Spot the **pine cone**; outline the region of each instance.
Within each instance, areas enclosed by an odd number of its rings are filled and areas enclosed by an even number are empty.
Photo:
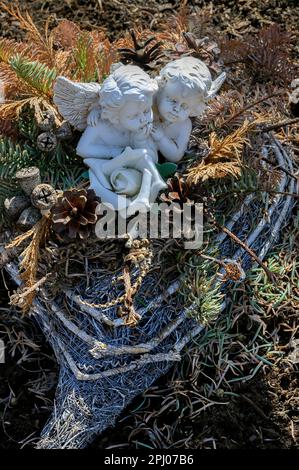
[[[178,174],[175,174],[174,177],[168,179],[167,182],[168,188],[168,192],[160,194],[160,199],[164,202],[175,202],[180,204],[193,202],[189,199],[190,191],[190,187],[184,178]]]
[[[206,189],[200,185],[189,185],[184,177],[177,173],[172,178],[167,179],[168,192],[160,194],[160,200],[164,202],[172,202],[180,204],[180,205],[194,202],[207,203],[208,200],[213,202],[213,197],[209,196]]]
[[[56,206],[52,209],[53,219],[53,228],[55,232],[61,235],[67,235],[68,237],[73,239],[77,237],[84,239],[88,237],[91,231],[92,226],[97,222],[96,209],[98,204],[94,190],[80,189],[82,190],[72,189],[64,192],[62,196],[59,197]]]
[[[160,47],[162,42],[156,42],[148,48],[149,44],[156,40],[154,36],[150,37],[144,41],[138,41],[134,31],[130,31],[134,46],[133,48],[121,48],[117,50],[120,54],[120,58],[121,62],[127,63],[131,63],[137,65],[146,70],[154,69],[156,65],[156,61],[164,55]]]
[[[185,40],[185,43],[178,43],[176,46],[176,51],[171,54],[174,59],[183,56],[190,55],[199,59],[206,63],[209,67],[212,70],[217,74],[221,72],[220,50],[216,42],[206,37],[200,39],[196,37],[193,33],[187,32],[183,32],[183,36]]]
[[[41,150],[45,152],[52,152],[57,146],[57,139],[54,133],[49,131],[48,131],[39,135],[37,139],[37,147]]]

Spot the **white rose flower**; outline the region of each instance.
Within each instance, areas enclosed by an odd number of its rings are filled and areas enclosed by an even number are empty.
[[[110,183],[114,191],[118,194],[124,195],[132,197],[137,195],[140,190],[142,182],[142,173],[134,168],[118,168],[113,171],[110,175]]]

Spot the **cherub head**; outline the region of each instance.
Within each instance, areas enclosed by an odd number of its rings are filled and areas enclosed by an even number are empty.
[[[171,122],[178,122],[183,121],[190,117],[196,117],[201,115],[206,107],[207,101],[215,95],[227,76],[223,73],[214,81],[213,81],[209,70],[205,63],[198,59],[191,57],[185,57],[169,63],[162,69],[157,80],[159,90],[156,96],[156,103],[160,116],[165,120]]]
[[[129,65],[119,65],[103,83],[100,92],[101,118],[107,120],[125,130],[133,132],[140,132],[148,135],[153,120],[152,107],[153,95],[158,89],[156,82],[145,72],[137,66]]]

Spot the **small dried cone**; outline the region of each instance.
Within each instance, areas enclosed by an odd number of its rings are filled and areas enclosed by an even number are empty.
[[[66,235],[72,239],[79,237],[79,238],[84,239],[88,237],[91,231],[92,227],[97,221],[96,209],[98,204],[94,190],[87,190],[83,189],[79,190],[73,189],[74,190],[65,191],[62,196],[59,197],[57,203],[52,210],[53,218],[53,230],[60,235]]]
[[[32,190],[31,199],[32,205],[40,210],[45,211],[49,210],[53,207],[54,207],[57,201],[57,197],[55,189],[50,185],[48,184],[39,184],[39,185],[35,187],[33,191]]]
[[[30,206],[30,199],[23,195],[19,195],[21,196],[15,196],[9,199],[5,199],[4,204],[5,209],[8,214],[13,220],[19,217],[23,210]]]
[[[15,175],[18,182],[20,186],[26,195],[30,195],[34,188],[41,182],[40,177],[40,170],[36,167],[28,167],[20,170]]]
[[[168,179],[167,182],[168,188],[168,192],[160,194],[160,199],[164,202],[169,202],[169,203],[173,202],[181,204],[184,203],[188,203],[193,202],[189,199],[190,191],[190,187],[184,178],[178,174],[175,174],[174,177]]]
[[[57,138],[54,133],[49,131],[50,132],[45,132],[39,135],[37,139],[37,146],[41,151],[45,152],[49,152],[54,151],[57,146],[57,142],[58,144]]]
[[[40,130],[45,131],[50,131],[54,129],[55,125],[55,117],[54,113],[49,110],[48,111],[42,112],[40,121],[39,119],[37,123],[37,124]]]
[[[16,224],[19,229],[23,231],[26,231],[30,229],[40,220],[41,216],[41,214],[39,210],[31,206],[31,207],[25,209],[21,214]]]
[[[230,259],[224,259],[223,261],[225,272],[225,276],[224,274],[223,280],[230,280],[235,282],[239,282],[243,281],[246,277],[246,275],[241,265],[241,264],[234,260]]]
[[[56,131],[55,134],[57,139],[62,140],[68,140],[72,138],[72,131],[70,125],[67,121],[64,121]]]

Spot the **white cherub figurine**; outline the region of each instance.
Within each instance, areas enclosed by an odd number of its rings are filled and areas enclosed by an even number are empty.
[[[72,82],[62,77],[58,77],[54,90],[54,101],[57,105],[60,112],[68,121],[80,130],[85,129],[78,143],[77,152],[89,167],[89,173],[91,186],[104,202],[112,204],[116,210],[128,207],[133,214],[139,204],[149,208],[150,203],[154,202],[160,190],[167,187],[156,168],[157,154],[156,146],[150,136],[153,119],[152,107],[154,94],[158,88],[156,82],[149,77],[143,70],[136,66],[126,65],[117,65],[112,73],[101,85],[93,84],[80,84]]]
[[[183,156],[187,148],[192,128],[190,117],[198,117],[202,115],[207,105],[207,101],[215,95],[226,78],[226,74],[222,73],[214,82],[212,79],[211,74],[205,63],[200,60],[193,57],[185,57],[168,63],[162,70],[156,79],[158,83],[159,89],[155,96],[155,102],[158,114],[155,118],[154,125],[151,132],[151,136],[154,140],[158,149],[166,159],[172,162],[178,162]]]

